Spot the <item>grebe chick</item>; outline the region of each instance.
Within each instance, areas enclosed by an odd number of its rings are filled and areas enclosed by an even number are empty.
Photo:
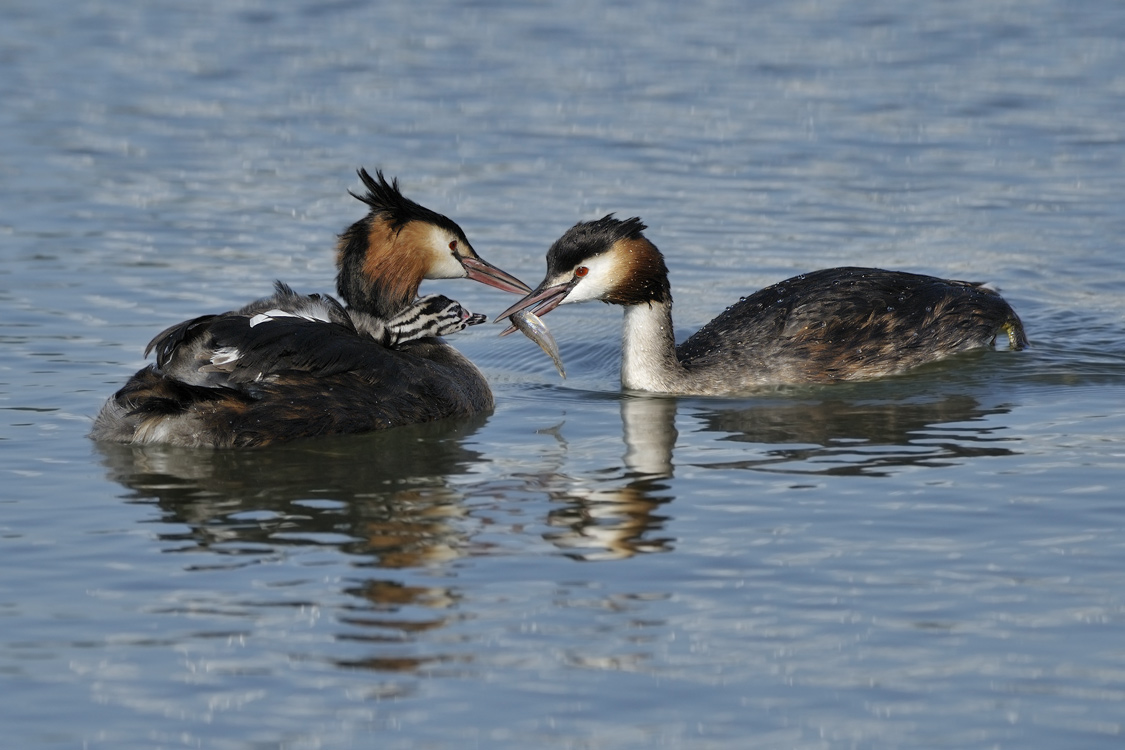
[[[671,316],[672,300],[664,257],[642,233],[646,227],[638,217],[620,221],[611,214],[599,220],[575,225],[549,248],[545,280],[523,299],[501,314],[499,320],[526,308],[543,315],[561,304],[597,300],[625,307],[621,380],[626,389],[674,394],[725,395],[773,384],[824,383],[872,378],[892,374],[963,351],[992,345],[998,334],[1005,333],[1013,350],[1028,345],[1021,321],[1006,301],[996,292],[980,284],[909,273],[866,268],[833,268],[800,275],[766,288],[740,300],[676,347]]]
[[[477,367],[438,337],[484,321],[447,298],[435,295],[416,299],[422,279],[468,278],[514,293],[530,291],[525,283],[480,259],[456,223],[404,197],[393,182],[358,171],[368,192],[356,197],[369,206],[369,213],[339,236],[337,288],[347,307],[328,295],[300,295],[278,281],[274,294],[234,311],[192,319],[166,329],[151,341],[144,355],[155,349],[157,362],[139,371],[106,403],[96,419],[91,435],[95,440],[215,447],[250,447],[320,435],[356,433],[456,416],[467,416],[494,408],[491,391]]]

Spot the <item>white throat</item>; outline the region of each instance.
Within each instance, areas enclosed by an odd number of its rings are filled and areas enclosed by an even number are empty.
[[[671,304],[666,302],[625,306],[623,336],[623,350],[621,372],[622,385],[627,389],[655,392],[676,392],[686,373],[676,358],[671,312]]]

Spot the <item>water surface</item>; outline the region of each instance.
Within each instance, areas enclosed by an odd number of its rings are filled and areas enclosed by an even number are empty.
[[[1110,2],[794,3],[410,3],[246,3],[8,3],[0,12],[0,476],[0,678],[6,740],[14,747],[165,748],[473,747],[646,748],[1117,748],[1122,738],[1125,524],[1125,263],[1119,250],[1125,189],[1125,6]],[[740,399],[651,398],[619,390],[620,312],[602,305],[569,306],[548,317],[568,368],[565,382],[531,342],[480,326],[450,340],[484,369],[498,398],[495,413],[478,418],[241,453],[96,445],[84,437],[101,402],[141,365],[144,343],[168,324],[264,296],[276,277],[303,291],[332,291],[334,236],[361,215],[356,166],[397,174],[409,196],[458,220],[486,258],[535,284],[549,243],[579,219],[640,215],[670,264],[680,339],[742,295],[798,272],[845,264],[887,267],[995,283],[1025,319],[1033,349],[975,353],[881,382],[767,392]],[[493,315],[513,299],[475,284],[427,284]]]

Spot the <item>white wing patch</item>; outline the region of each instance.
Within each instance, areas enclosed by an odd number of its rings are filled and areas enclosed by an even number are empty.
[[[304,317],[291,312],[279,309],[274,309],[261,313],[259,313],[250,318],[249,325],[252,328],[260,324],[273,321],[278,318],[286,317],[293,318]]]
[[[333,322],[326,306],[317,304],[313,304],[299,310],[285,310],[277,308],[269,310],[256,314],[249,319],[249,326],[253,328],[260,324],[270,322],[279,318],[297,318],[310,321],[327,322]]]
[[[239,350],[235,347],[222,347],[215,350],[210,359],[212,364],[218,366],[226,365],[236,361],[240,358],[241,354]]]

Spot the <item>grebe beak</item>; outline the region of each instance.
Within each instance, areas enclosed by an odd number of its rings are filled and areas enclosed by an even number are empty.
[[[530,287],[517,278],[498,268],[478,257],[463,256],[457,258],[466,272],[466,278],[515,294],[525,294],[531,291]]]
[[[510,307],[494,319],[494,322],[498,322],[522,310],[529,309],[538,316],[544,315],[557,307],[564,300],[580,279],[576,277],[570,281],[552,286],[547,286],[546,280],[522,299]]]

